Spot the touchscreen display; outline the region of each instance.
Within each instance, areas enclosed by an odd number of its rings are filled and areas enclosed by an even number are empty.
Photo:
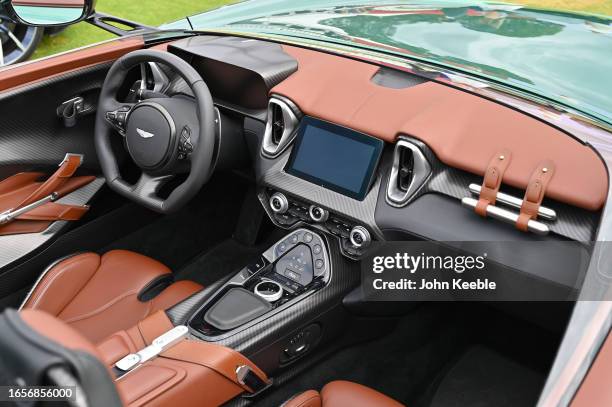
[[[291,174],[359,200],[363,200],[367,193],[383,147],[383,141],[343,127],[309,117],[305,117],[301,123],[293,150],[286,171]]]

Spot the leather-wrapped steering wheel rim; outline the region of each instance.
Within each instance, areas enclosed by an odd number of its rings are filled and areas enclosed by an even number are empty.
[[[95,146],[102,170],[108,184],[112,190],[148,208],[161,213],[171,213],[181,208],[196,194],[212,175],[215,143],[215,114],[213,101],[207,85],[193,67],[180,58],[167,52],[152,50],[137,50],[122,56],[112,65],[106,77],[100,95],[95,127]],[[132,185],[121,177],[118,162],[113,152],[111,139],[118,136],[106,118],[107,112],[116,110],[125,104],[116,100],[117,93],[124,82],[130,69],[144,62],[154,62],[164,64],[174,70],[189,86],[196,100],[196,113],[199,124],[198,141],[190,155],[190,169],[187,178],[164,199],[156,196],[156,189],[165,177],[154,177],[143,172],[139,181]]]

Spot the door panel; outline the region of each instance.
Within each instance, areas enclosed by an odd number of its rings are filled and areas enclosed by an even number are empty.
[[[64,102],[76,96],[86,96],[95,103],[110,63],[95,66],[58,76],[45,81],[0,93],[1,128],[0,141],[0,178],[4,178],[17,172],[30,171],[34,168],[47,172],[58,165],[67,153],[84,154],[83,169],[98,170],[98,165],[93,140],[93,132],[95,120],[95,110],[78,118],[74,127],[66,127],[62,119],[57,116],[56,109]]]
[[[49,263],[56,259],[45,256],[46,248],[71,230],[81,230],[80,235],[87,238],[88,225],[93,225],[100,216],[109,211],[88,209],[84,207],[94,199],[98,202],[123,204],[123,200],[101,198],[99,194],[113,194],[104,187],[104,180],[100,171],[94,144],[95,107],[102,84],[111,65],[121,55],[144,46],[142,37],[123,39],[41,60],[0,69],[0,201],[0,212],[26,207],[28,200],[24,198],[33,191],[43,191],[33,201],[39,204],[36,208],[0,226],[0,284],[3,288],[1,298],[27,288],[43,270],[26,267],[32,258],[37,258],[36,264]],[[86,105],[91,108],[86,115],[80,116],[72,127],[67,126],[63,118],[58,117],[57,109],[63,103],[78,96],[83,97]],[[54,174],[68,153],[83,155],[82,163],[75,173],[63,174],[61,182],[44,184],[50,175]],[[91,246],[81,240],[63,246],[63,250],[77,251]],[[104,240],[104,229],[97,222],[98,236],[92,236],[92,240]],[[54,203],[42,198],[51,195],[51,190],[61,195]],[[51,186],[47,191],[42,185]],[[21,270],[17,276],[13,270]]]

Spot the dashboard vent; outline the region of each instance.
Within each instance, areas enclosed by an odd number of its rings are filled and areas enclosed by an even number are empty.
[[[262,144],[262,154],[267,157],[273,158],[279,155],[288,146],[295,136],[295,131],[298,124],[298,119],[296,115],[289,105],[283,100],[276,98],[271,98],[268,103],[267,120],[265,131]]]
[[[396,181],[398,189],[404,192],[408,191],[413,178],[414,160],[414,152],[407,148],[399,148],[399,154],[398,175]]]
[[[277,146],[280,144],[285,127],[285,123],[281,106],[277,104],[272,104],[272,120],[271,118],[272,126],[272,140],[273,144]]]
[[[387,186],[387,202],[394,206],[402,206],[407,204],[414,197],[416,192],[420,189],[431,174],[431,166],[427,159],[419,147],[415,144],[406,139],[401,138],[396,144],[393,156],[393,162]]]

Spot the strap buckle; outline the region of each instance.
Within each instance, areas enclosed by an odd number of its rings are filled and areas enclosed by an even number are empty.
[[[170,330],[153,340],[152,344],[142,349],[136,353],[129,354],[115,363],[115,367],[122,373],[132,370],[157,356],[164,351],[170,348],[186,337],[189,331],[187,327],[183,325],[179,325]]]
[[[68,162],[74,157],[76,157],[79,161],[78,166],[82,165],[84,157],[84,155],[83,154],[71,153],[67,153],[63,159],[58,165],[58,167],[60,167],[67,162]]]
[[[236,375],[238,383],[252,390],[250,393],[242,396],[248,398],[256,396],[260,394],[267,389],[274,383],[272,379],[265,381],[258,376],[258,375],[254,373],[250,366],[246,365],[241,365],[236,368]]]

